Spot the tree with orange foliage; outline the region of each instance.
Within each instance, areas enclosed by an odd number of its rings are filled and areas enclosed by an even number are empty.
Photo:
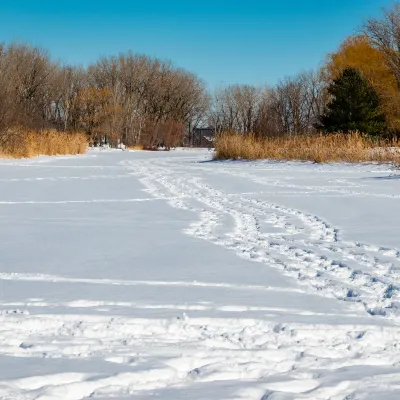
[[[337,52],[329,55],[327,67],[328,74],[331,80],[337,79],[346,68],[354,68],[360,71],[377,92],[380,98],[382,106],[382,111],[386,114],[388,122],[391,128],[395,130],[400,130],[400,94],[398,90],[396,78],[391,69],[389,68],[385,54],[380,49],[376,48],[370,38],[366,35],[358,35],[347,38],[341,45]]]
[[[388,67],[383,53],[374,47],[368,36],[364,35],[358,35],[347,38],[341,45],[337,52],[329,55],[328,71],[330,72],[332,78],[338,78],[345,68],[352,68],[359,69],[365,77],[377,90],[392,91],[396,91],[396,80],[394,75]]]

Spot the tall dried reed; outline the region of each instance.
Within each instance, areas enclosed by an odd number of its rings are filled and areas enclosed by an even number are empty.
[[[131,150],[139,151],[144,150],[144,146],[139,144],[138,145],[130,146],[128,146],[128,149]]]
[[[72,133],[58,132],[53,130],[29,131],[20,129],[9,132],[9,136],[0,147],[0,153],[2,156],[16,158],[28,158],[40,155],[50,155],[48,156],[71,154],[82,154],[86,152],[88,143],[86,135],[79,133]]]
[[[245,136],[234,133],[224,133],[218,136],[215,142],[215,159],[247,159],[300,160],[318,162],[337,162],[341,161],[348,162],[390,162],[400,165],[400,142],[396,140],[376,139],[356,133],[350,134],[310,135],[289,136],[259,139],[252,135]]]

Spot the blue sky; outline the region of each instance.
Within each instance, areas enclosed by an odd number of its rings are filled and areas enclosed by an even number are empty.
[[[319,66],[327,53],[334,51],[345,37],[357,31],[364,18],[380,15],[381,8],[392,5],[393,0],[247,0],[243,1],[207,0],[150,1],[92,0],[14,0],[0,2],[0,40],[7,42],[18,40],[47,48],[53,57],[69,63],[86,65],[102,55],[116,54],[129,50],[171,60],[177,65],[190,70],[206,81],[210,88],[226,83],[272,84],[281,78]]]

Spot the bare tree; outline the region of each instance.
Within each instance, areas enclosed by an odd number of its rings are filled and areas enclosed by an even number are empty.
[[[282,130],[280,120],[277,112],[276,111],[276,99],[275,94],[273,88],[266,88],[262,90],[261,96],[261,100],[256,121],[255,123],[254,132],[257,136],[266,137],[271,137],[278,136],[282,134]]]
[[[391,10],[384,9],[384,14],[382,19],[371,19],[366,22],[364,26],[364,32],[368,35],[372,42],[385,56],[388,66],[394,75],[395,75],[398,87],[400,90],[400,4],[397,2]]]
[[[37,48],[32,48],[26,45],[17,44],[13,44],[8,46],[0,45],[0,140],[3,144],[7,141],[12,140],[14,134],[20,127],[39,128],[46,128],[51,126],[51,119],[53,107],[52,96],[53,95],[51,82],[57,69],[57,64],[51,62],[47,54],[44,50]]]
[[[78,95],[81,90],[88,86],[87,76],[86,71],[79,67],[68,66],[64,66],[57,69],[56,73],[52,82],[53,95],[52,98],[53,101],[52,106],[53,113],[52,118],[53,123],[57,129],[64,131],[77,130],[81,129],[79,121],[80,115],[80,111],[76,100]]]
[[[148,146],[153,146],[163,140],[161,127],[164,122],[169,121],[169,126],[180,127],[180,123],[186,127],[188,132],[201,121],[208,109],[209,99],[204,83],[194,75],[184,70],[175,68],[171,62],[154,59],[145,56],[128,53],[115,57],[103,58],[89,68],[88,75],[90,85],[101,90],[106,89],[110,91],[110,112],[106,125],[109,132],[108,136],[118,137],[129,145],[144,144]],[[172,125],[171,121],[177,123]]]
[[[322,71],[314,72],[304,73],[295,77],[287,78],[279,83],[273,91],[272,109],[276,114],[276,118],[278,122],[278,130],[283,134],[294,135],[313,132],[324,107],[326,100],[326,86]]]
[[[214,95],[214,100],[213,107],[210,118],[210,124],[214,127],[217,132],[226,131],[236,131],[245,134],[253,132],[257,119],[262,98],[262,93],[261,89],[248,85],[232,85],[230,86],[217,88]]]
[[[313,132],[326,104],[326,80],[323,70],[315,72],[307,72],[294,77],[285,79],[272,88],[263,88],[246,85],[234,85],[217,88],[215,94],[209,121],[217,133],[224,131],[232,131],[244,134],[253,134],[261,136],[294,135]]]

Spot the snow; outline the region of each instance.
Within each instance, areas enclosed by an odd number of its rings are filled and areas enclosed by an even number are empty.
[[[0,399],[30,400],[67,399],[244,399],[271,400],[304,399],[398,399],[400,395],[400,276],[399,223],[400,174],[390,165],[315,164],[296,162],[214,162],[208,150],[181,150],[166,152],[133,152],[105,149],[74,157],[41,157],[31,160],[0,160]]]

